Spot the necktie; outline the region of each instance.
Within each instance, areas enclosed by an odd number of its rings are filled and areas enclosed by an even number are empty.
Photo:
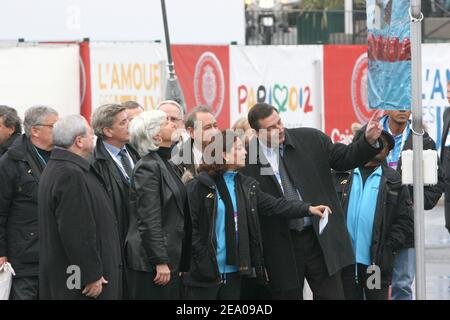
[[[279,164],[279,171],[281,183],[283,188],[284,196],[286,200],[300,200],[300,198],[296,188],[294,186],[288,174],[283,158],[282,154],[280,151]],[[304,221],[301,217],[296,219],[289,219],[289,226],[291,230],[302,231],[304,223]]]
[[[125,149],[122,149],[119,153],[121,160],[122,165],[128,177],[126,178],[131,179],[132,173],[132,167],[129,159],[127,155],[127,153]]]

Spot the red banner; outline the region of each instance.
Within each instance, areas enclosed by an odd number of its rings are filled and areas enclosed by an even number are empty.
[[[84,41],[79,44],[80,50],[80,101],[80,114],[86,118],[90,124],[90,120],[92,109],[91,84],[90,61],[89,41]]]
[[[172,45],[172,51],[176,74],[179,79],[186,101],[188,111],[199,105],[205,105],[210,106],[218,121],[218,125],[222,129],[230,128],[229,78],[229,50],[228,46],[205,46],[183,45]]]
[[[365,124],[370,118],[374,110],[369,109],[368,102],[368,69],[367,46],[331,46],[324,46],[324,99],[325,131],[331,138],[333,142],[338,142],[349,143],[353,137],[351,126],[355,123]]]

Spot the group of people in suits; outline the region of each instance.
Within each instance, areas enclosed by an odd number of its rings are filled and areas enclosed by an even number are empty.
[[[160,103],[156,110],[145,111],[135,103],[103,105],[95,110],[90,124],[80,115],[58,118],[53,109],[46,109],[36,116],[25,118],[26,134],[13,143],[0,162],[0,174],[7,175],[9,188],[24,189],[27,183],[10,176],[14,170],[4,172],[15,154],[18,159],[33,160],[39,165],[39,178],[33,177],[37,166],[20,161],[31,182],[33,194],[23,201],[32,205],[27,216],[33,216],[35,236],[26,246],[35,245],[34,273],[18,277],[28,279],[17,287],[17,292],[25,292],[28,285],[34,293],[21,298],[60,299],[302,299],[306,279],[315,299],[386,299],[398,252],[408,247],[412,231],[412,202],[408,188],[401,186],[394,162],[398,165],[398,149],[408,145],[408,137],[397,147],[397,137],[389,125],[402,122],[404,115],[375,113],[350,144],[333,143],[329,137],[317,129],[307,128],[288,129],[284,127],[278,109],[266,103],[258,103],[250,109],[247,119],[241,120],[231,129],[220,131],[213,113],[207,106],[196,107],[186,116],[178,102],[168,100]],[[15,264],[19,253],[4,237],[14,229],[18,234],[23,228],[15,224],[16,215],[8,206],[21,191],[0,195],[0,257]],[[368,269],[372,263],[381,266],[382,286],[370,289],[366,286]],[[443,189],[441,178],[440,184],[427,190],[430,208],[435,205]],[[322,219],[328,219],[324,229],[319,228]],[[18,155],[16,144],[27,151]]]

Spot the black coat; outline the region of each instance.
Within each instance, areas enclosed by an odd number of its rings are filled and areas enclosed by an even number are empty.
[[[387,283],[391,280],[394,258],[394,254],[400,249],[404,247],[407,240],[414,232],[412,203],[407,186],[402,185],[401,176],[398,172],[384,165],[378,193],[372,237],[371,253],[372,263],[380,267],[382,279]],[[346,217],[348,208],[353,180],[353,171],[351,172],[335,172],[336,185],[336,189]]]
[[[109,153],[106,149],[101,139],[99,137],[94,151],[92,160],[90,159],[92,166],[102,178],[105,184],[108,194],[110,197],[119,226],[119,233],[122,245],[124,245],[126,236],[128,231],[130,215],[129,212],[129,197],[130,187],[126,179]],[[129,145],[125,145],[134,163],[136,164],[140,157],[136,151]]]
[[[331,168],[343,171],[351,169],[368,162],[379,150],[372,147],[363,139],[347,146],[339,143],[333,144],[330,138],[320,131],[312,128],[285,129],[286,137],[284,155],[284,160],[289,174],[304,200],[310,202],[314,205],[328,205],[334,213],[329,216],[328,223],[322,234],[318,235],[319,217],[312,217],[312,223],[323,253],[328,273],[332,275],[349,265],[354,263],[354,257],[350,239],[348,234],[343,212],[336,194],[331,173]],[[264,256],[272,290],[277,291],[299,289],[300,285],[297,272],[293,246],[287,221],[276,217],[261,217],[261,226],[264,248]],[[261,168],[265,167],[270,170],[270,166],[259,148],[258,139],[253,139],[250,144],[250,150],[258,150],[255,164],[248,164],[243,171],[243,173],[255,178],[260,184],[262,191],[268,193],[277,198],[284,197],[278,182],[273,174],[267,174],[261,175]],[[247,157],[249,161],[255,160],[251,152]]]
[[[7,141],[0,145],[0,157],[7,152],[7,151],[13,144],[16,139],[22,135],[20,133],[16,133],[12,135]]]
[[[190,236],[190,219],[188,202],[183,200],[181,192],[177,183],[171,175],[160,156],[155,152],[150,152],[139,161],[134,167],[130,198],[131,209],[130,214],[130,225],[125,244],[127,266],[133,270],[154,273],[157,264],[168,264],[172,272],[185,271],[189,268]]]
[[[450,147],[446,147],[445,145],[449,131],[450,125],[450,108],[447,108],[444,113],[443,118],[443,130],[441,138],[441,167],[443,168],[445,197],[445,226],[450,233]]]
[[[38,182],[45,165],[37,157],[35,149],[28,138],[24,135],[17,138],[6,154],[0,160],[0,256],[7,256],[14,268],[17,276],[38,276],[39,253],[38,232]]]
[[[444,178],[443,171],[439,165],[438,170],[438,184],[429,186],[424,186],[424,210],[429,210],[433,209],[441,197],[444,190]],[[436,150],[436,145],[434,141],[427,132],[424,132],[423,139],[423,150]],[[413,133],[411,129],[403,147],[402,151],[407,150],[413,150]],[[410,237],[406,240],[405,244],[405,248],[413,248],[415,244],[414,243],[414,233],[412,233]],[[401,176],[402,170],[401,172],[402,164],[401,153],[398,161],[397,170]],[[414,200],[413,193],[413,186],[409,186],[409,190],[411,199]],[[365,126],[364,127],[360,130],[364,130]]]
[[[198,174],[196,166],[194,162],[194,155],[192,150],[194,143],[194,139],[188,139],[186,142],[176,145],[174,149],[172,160],[174,164],[178,174],[182,179],[184,183],[188,182],[190,180]]]
[[[191,268],[184,281],[189,286],[205,286],[218,284],[221,280],[217,264],[216,249],[215,219],[217,211],[217,202],[215,182],[206,172],[201,172],[196,178],[187,184],[187,189],[192,221],[192,257]],[[275,216],[279,218],[297,218],[309,216],[309,203],[297,201],[287,201],[282,198],[276,198],[261,191],[258,182],[254,179],[241,174],[238,180],[242,188],[236,187],[236,194],[238,215],[242,210],[246,210],[249,239],[251,266],[239,266],[246,271],[254,267],[261,282],[265,280],[262,240],[260,228],[259,216]]]
[[[39,283],[40,299],[89,299],[80,292],[86,285],[99,280],[102,276],[108,281],[98,299],[120,299],[123,267],[121,263],[121,250],[117,223],[112,206],[101,179],[90,166],[86,160],[67,150],[55,149],[47,166],[42,175],[39,188],[40,250]],[[69,275],[67,271],[68,267],[74,265],[80,267],[81,283],[80,289],[68,289],[67,284]]]

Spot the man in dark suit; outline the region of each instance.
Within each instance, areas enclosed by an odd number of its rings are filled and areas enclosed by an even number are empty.
[[[107,104],[96,109],[92,117],[92,125],[95,133],[98,138],[91,162],[93,167],[102,178],[105,184],[112,203],[118,224],[123,257],[124,257],[125,238],[128,231],[130,216],[130,202],[129,197],[131,176],[134,166],[140,157],[131,145],[128,144],[129,140],[129,117],[128,112],[125,107],[117,104]],[[124,274],[124,298],[127,298],[128,287],[126,281],[126,274]]]
[[[444,170],[445,192],[445,226],[450,233],[450,151],[450,147],[446,146],[447,138],[449,132],[450,124],[450,108],[447,108],[444,113],[443,118],[443,130],[441,138],[441,157],[440,157],[443,170]],[[447,84],[447,98],[450,105],[450,80]]]
[[[191,110],[186,117],[185,124],[186,130],[190,137],[187,141],[180,145],[177,145],[172,153],[172,161],[177,167],[178,173],[184,183],[190,180],[198,174],[197,169],[202,162],[202,156],[203,150],[209,143],[215,134],[219,133],[216,119],[208,106],[198,106]]]
[[[0,266],[9,261],[17,273],[13,279],[9,300],[33,300],[38,299],[39,240],[38,199],[37,194],[41,175],[50,157],[53,148],[52,135],[53,124],[58,120],[58,114],[54,109],[43,106],[35,106],[26,111],[24,121],[25,134],[17,138],[0,160]]]
[[[106,185],[109,196],[110,195],[116,216],[119,223],[119,231],[122,245],[124,243],[129,223],[129,201],[128,197],[132,171],[136,162],[139,160],[139,155],[129,143],[129,119],[125,107],[115,104],[107,104],[96,109],[92,117],[92,127],[98,139],[93,153],[92,166],[102,177]]]
[[[328,223],[319,235],[319,219],[313,218],[289,221],[271,217],[261,217],[261,225],[265,262],[274,299],[302,299],[304,279],[307,278],[315,299],[343,299],[344,295],[339,271],[346,266],[354,263],[354,256],[343,213],[336,194],[331,174],[331,168],[338,170],[347,170],[365,164],[381,150],[381,143],[378,139],[381,133],[379,122],[380,112],[375,113],[369,124],[364,138],[348,146],[341,144],[333,144],[328,136],[318,130],[309,128],[285,129],[276,108],[264,103],[258,103],[249,112],[248,119],[251,127],[258,132],[258,138],[251,141],[249,148],[248,164],[243,173],[258,179],[262,190],[276,197],[284,197],[288,199],[300,199],[316,204],[323,204],[329,206],[333,213],[328,218]]]
[[[21,121],[18,115],[16,110],[7,106],[0,105],[0,158],[10,148],[16,139],[16,138],[20,137],[22,129],[21,125]]]
[[[104,299],[120,299],[122,280],[121,250],[116,218],[108,196],[101,179],[91,167],[87,159],[93,149],[93,132],[83,117],[79,115],[63,117],[54,125],[53,140],[56,147],[52,154],[49,162],[41,177],[38,196],[39,202],[39,231],[40,237],[39,290],[40,298],[47,300],[59,299],[68,300],[93,298]]]

